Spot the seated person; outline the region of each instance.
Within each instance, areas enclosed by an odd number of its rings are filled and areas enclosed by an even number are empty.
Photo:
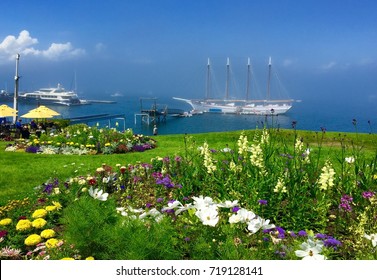
[[[30,137],[30,132],[27,126],[25,126],[27,125],[23,126],[21,131],[21,135],[23,139],[29,139]]]

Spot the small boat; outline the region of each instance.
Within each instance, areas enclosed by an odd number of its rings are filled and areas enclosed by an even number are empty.
[[[13,96],[10,94],[5,90],[1,90],[0,93],[0,101],[2,102],[11,101],[13,100]]]
[[[210,62],[208,58],[207,71],[207,99],[188,99],[173,97],[173,99],[185,102],[192,107],[192,113],[198,114],[199,113],[213,113],[236,114],[266,115],[274,115],[283,114],[290,110],[294,100],[290,99],[284,99],[280,100],[274,99],[270,99],[271,64],[271,57],[269,60],[269,73],[266,99],[260,100],[253,100],[249,99],[250,71],[250,59],[248,59],[248,75],[246,99],[229,99],[229,68],[230,64],[228,57],[227,62],[227,69],[226,92],[225,99],[215,99],[209,98],[210,78]]]
[[[69,106],[74,105],[83,105],[89,103],[82,100],[80,100],[77,94],[73,91],[68,91],[63,88],[60,83],[56,87],[42,88],[38,90],[31,92],[26,92],[18,95],[18,99],[20,102],[29,103],[48,104]]]

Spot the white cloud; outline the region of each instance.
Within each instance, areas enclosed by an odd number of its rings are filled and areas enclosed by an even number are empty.
[[[283,66],[287,67],[292,65],[294,62],[292,59],[285,59],[283,62]]]
[[[101,52],[106,49],[106,46],[102,43],[97,43],[95,46],[95,51],[97,52]]]
[[[27,56],[41,57],[50,60],[60,60],[84,55],[86,50],[74,48],[70,42],[64,43],[52,43],[47,50],[41,50],[34,47],[38,44],[38,39],[32,38],[27,30],[22,30],[17,38],[12,35],[7,36],[0,44],[0,59],[14,60],[16,53]]]
[[[333,61],[327,64],[322,66],[322,69],[327,70],[334,68],[337,64],[337,63]]]

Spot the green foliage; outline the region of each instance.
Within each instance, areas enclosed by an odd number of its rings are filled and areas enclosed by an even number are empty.
[[[174,245],[172,224],[162,220],[159,224],[153,223],[144,223],[137,219],[132,219],[125,217],[120,220],[118,215],[115,210],[115,205],[114,201],[106,201],[106,203],[86,196],[74,202],[66,208],[61,222],[65,229],[62,236],[68,243],[73,244],[76,249],[84,256],[92,256],[97,259],[180,259],[180,253]]]
[[[37,248],[35,252],[25,257],[29,249],[22,245],[26,235],[11,229],[5,236],[3,244],[19,248],[24,258],[40,259],[46,253],[53,259],[68,257],[83,259],[92,256],[97,259],[300,259],[296,253],[304,242],[321,246],[321,254],[330,259],[377,259],[376,248],[372,242],[377,230],[377,164],[377,155],[374,135],[354,135],[284,131],[272,128],[234,133],[211,134],[159,137],[159,148],[144,153],[115,155],[87,156],[44,155],[2,152],[2,160],[13,167],[15,158],[20,167],[33,166],[33,172],[22,174],[30,182],[46,182],[38,186],[28,186],[29,200],[4,203],[0,210],[1,218],[17,219],[21,214],[30,217],[34,210],[58,200],[65,210],[49,215],[48,225],[57,230],[61,244],[44,252]],[[6,191],[26,183],[10,174],[11,167],[4,165],[4,172],[9,175],[8,180],[1,178]],[[103,143],[114,141],[107,148],[116,149],[113,132],[91,132],[93,137],[104,138]],[[239,213],[241,209],[251,212],[250,217],[243,221],[230,222],[230,218]],[[85,126],[75,126],[69,133],[85,130]],[[208,205],[194,204],[202,198]],[[37,171],[48,174],[44,177],[33,173]],[[140,143],[138,139],[133,139],[132,145]],[[258,227],[251,224],[259,220]],[[101,197],[104,192],[108,193],[108,197]],[[221,205],[227,201],[229,206]]]

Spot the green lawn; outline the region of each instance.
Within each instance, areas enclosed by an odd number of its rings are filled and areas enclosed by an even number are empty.
[[[0,185],[0,206],[5,204],[8,200],[21,198],[25,197],[32,192],[33,188],[43,183],[52,178],[57,178],[63,180],[78,175],[85,175],[91,173],[98,167],[104,164],[112,166],[119,164],[125,165],[129,163],[142,162],[150,162],[150,159],[158,156],[162,157],[185,153],[185,142],[189,141],[200,147],[206,141],[212,149],[219,149],[224,148],[227,144],[232,149],[236,149],[236,145],[241,131],[235,131],[233,132],[209,133],[186,135],[164,135],[156,136],[158,148],[139,153],[134,153],[103,155],[50,155],[36,154],[21,152],[5,152],[5,147],[11,143],[0,141],[0,166],[1,170]],[[361,150],[365,155],[374,156],[377,150],[377,136],[373,134],[340,133],[330,132],[323,133],[321,132],[299,131],[295,130],[281,130],[276,132],[279,145],[291,145],[296,137],[302,138],[305,144],[311,147],[316,147],[320,146],[322,150],[327,152],[331,158],[339,154],[343,147],[356,150]],[[250,130],[244,132],[251,139],[256,131]]]

